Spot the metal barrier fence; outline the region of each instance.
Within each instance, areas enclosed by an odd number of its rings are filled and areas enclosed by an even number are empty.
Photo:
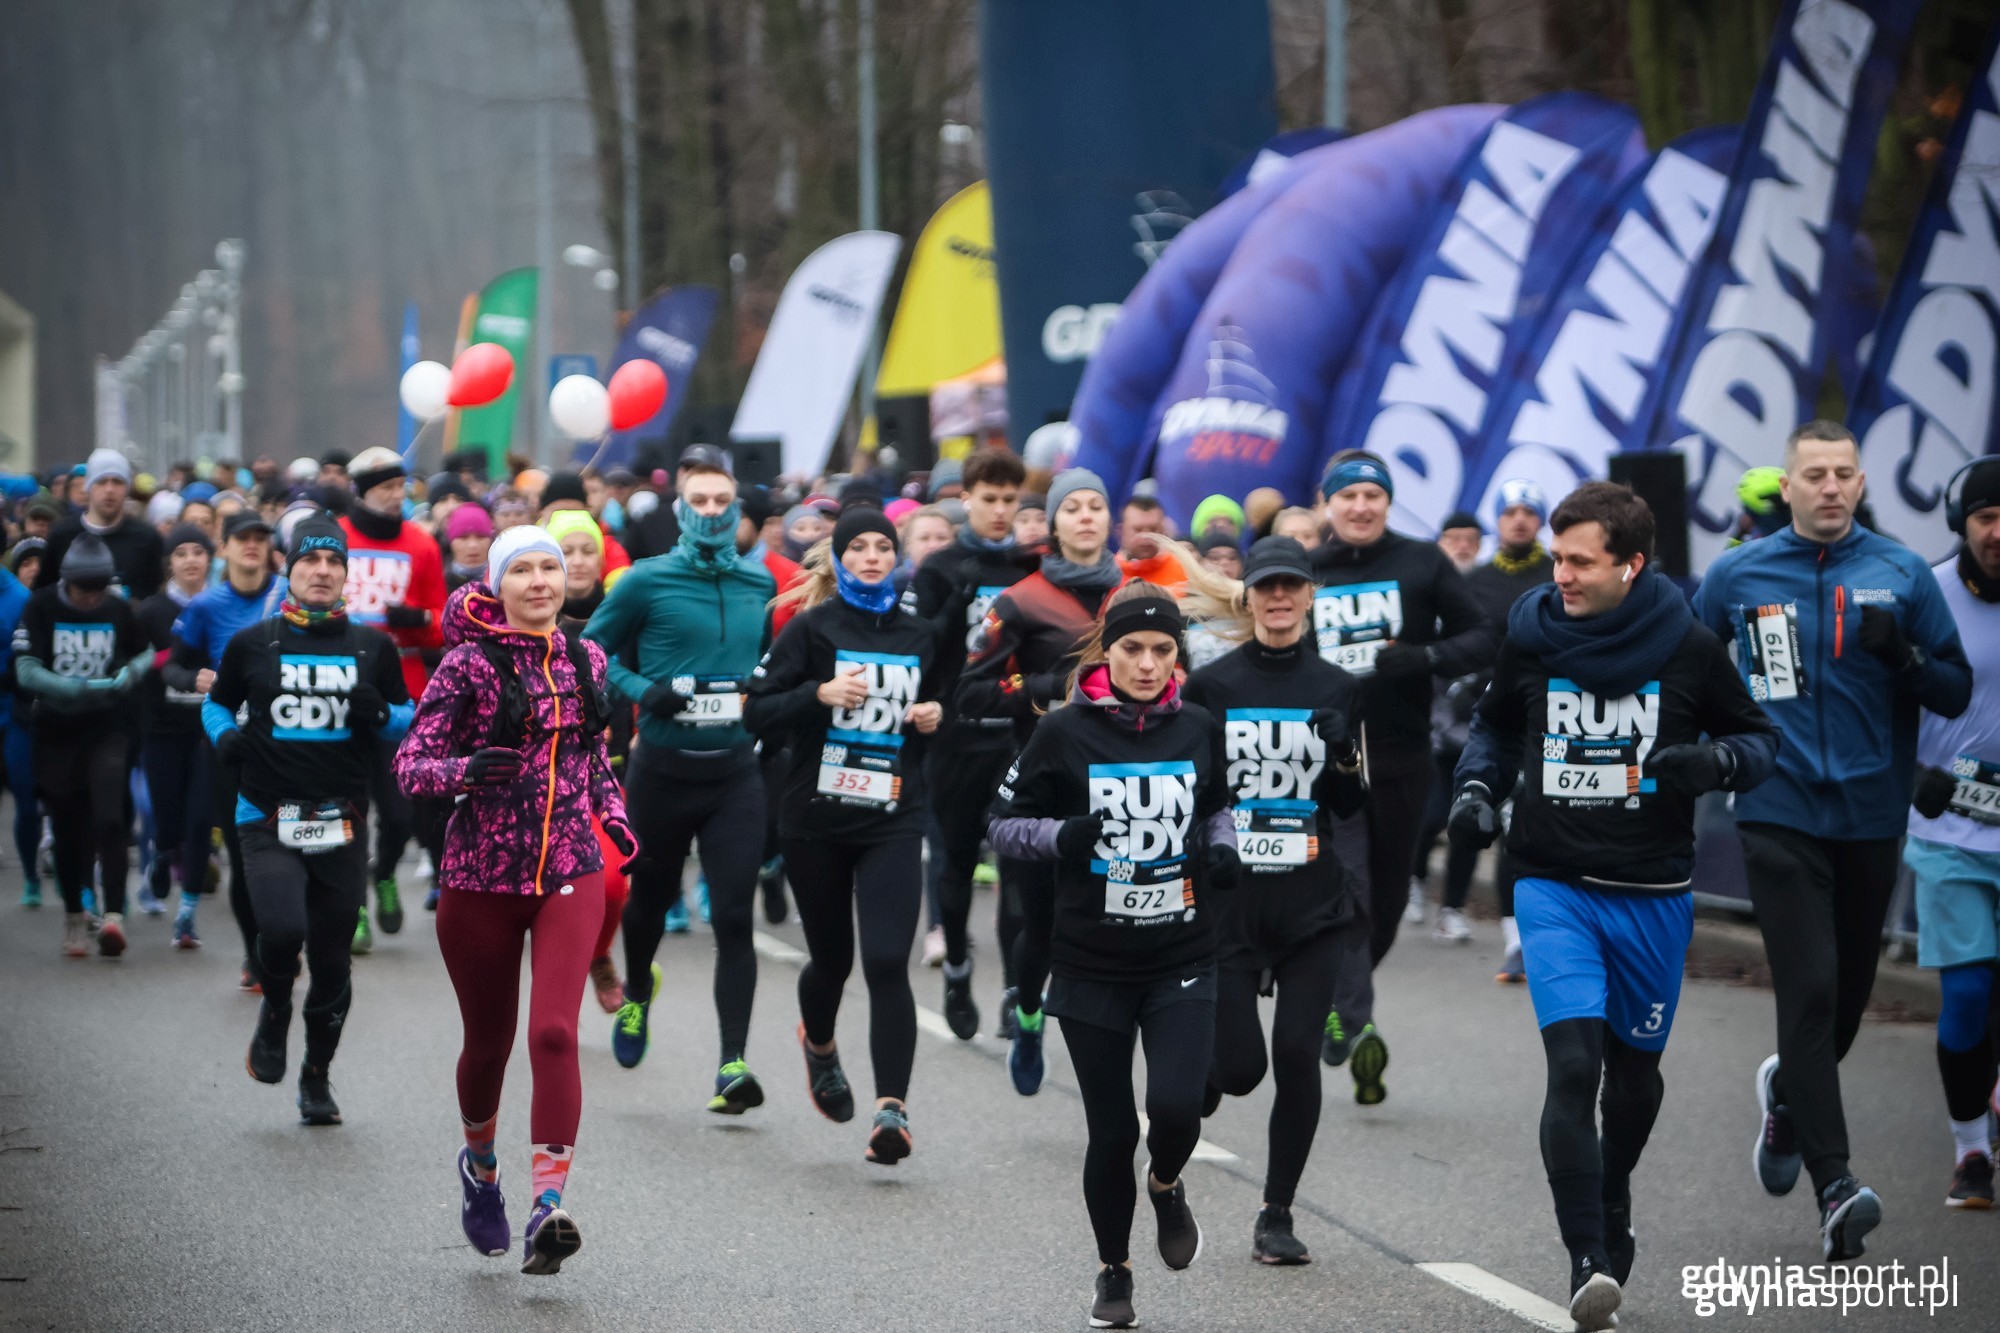
[[[97,445],[124,451],[139,470],[161,475],[175,462],[199,458],[241,460],[243,378],[240,351],[240,306],[245,247],[241,240],[225,239],[216,246],[217,268],[199,271],[161,321],[117,361],[99,360],[97,367]]]

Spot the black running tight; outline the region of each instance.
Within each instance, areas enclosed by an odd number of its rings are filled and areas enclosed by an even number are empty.
[[[1540,1132],[1542,1151],[1561,1236],[1572,1256],[1604,1254],[1603,1204],[1627,1196],[1629,1180],[1656,1120],[1664,1090],[1659,1068],[1661,1053],[1640,1051],[1611,1034],[1601,1018],[1578,1018],[1556,1022],[1542,1029],[1549,1076]],[[1592,1104],[1599,1091],[1602,1080],[1602,1142]]]
[[[1051,945],[1055,912],[1055,868],[1052,862],[1010,860],[1002,864],[1003,875],[1011,870],[1018,884],[1019,926],[1011,950],[1013,969],[1011,984],[1017,988],[1017,1005],[1027,1014],[1040,1011],[1049,974]]]
[[[1320,1045],[1325,1017],[1333,998],[1338,953],[1336,935],[1327,932],[1307,942],[1279,962],[1274,972],[1276,995],[1268,1061],[1276,1086],[1268,1125],[1269,1151],[1264,1203],[1288,1209],[1314,1140],[1321,1109]],[[1262,1082],[1268,1064],[1258,1002],[1259,973],[1223,968],[1218,971],[1214,1058],[1210,1079],[1218,1090],[1232,1096],[1247,1096]]]
[[[66,912],[82,912],[82,891],[91,884],[93,864],[101,870],[100,912],[124,913],[129,862],[128,735],[116,725],[110,725],[99,735],[74,741],[45,732],[37,737],[36,778],[51,825],[55,869]]]
[[[1084,1104],[1088,1138],[1083,1171],[1084,1196],[1102,1264],[1126,1264],[1137,1194],[1132,1161],[1141,1138],[1132,1075],[1135,1035],[1063,1017],[1060,1024]],[[1205,1001],[1164,1005],[1139,1019],[1137,1034],[1145,1054],[1147,1134],[1151,1173],[1165,1183],[1177,1180],[1199,1141],[1202,1103],[1215,1036],[1215,1009]]]
[[[785,863],[810,955],[798,978],[800,1012],[808,1041],[822,1047],[833,1042],[844,985],[854,966],[857,925],[862,969],[869,996],[871,1054],[877,1098],[906,1099],[915,1052],[916,1010],[907,972],[922,903],[921,834],[913,834],[883,843],[849,844],[818,840],[783,839]]]
[[[1009,749],[972,750],[947,763],[935,765],[931,797],[937,832],[934,848],[939,923],[944,931],[947,961],[955,965],[966,962],[969,940],[968,924],[973,895],[972,880],[986,826],[988,810],[1012,757]]]

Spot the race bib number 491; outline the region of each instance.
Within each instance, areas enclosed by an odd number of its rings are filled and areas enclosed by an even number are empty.
[[[1372,674],[1380,649],[1401,634],[1404,625],[1399,585],[1394,580],[1318,588],[1314,596],[1313,611],[1316,640],[1322,658],[1358,677]]]

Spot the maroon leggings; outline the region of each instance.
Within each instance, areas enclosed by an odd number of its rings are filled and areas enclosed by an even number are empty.
[[[444,889],[435,923],[439,943],[461,1010],[465,1038],[456,1071],[461,1115],[475,1124],[496,1114],[517,1026],[521,953],[525,936],[532,935],[528,1046],[532,1073],[531,1142],[573,1145],[580,1117],[581,1089],[577,1058],[578,1013],[596,938],[603,919],[603,876],[595,871],[541,896]]]

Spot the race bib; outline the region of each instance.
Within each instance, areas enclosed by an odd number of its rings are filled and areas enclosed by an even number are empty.
[[[1631,736],[1597,739],[1544,734],[1542,794],[1545,799],[1564,804],[1589,804],[1636,799],[1641,783],[1635,740]]]
[[[1954,759],[1950,769],[1957,780],[1954,794],[1948,807],[1949,811],[1983,824],[2000,826],[2000,766],[1965,754]]]
[[[671,683],[674,691],[688,698],[688,706],[673,720],[696,726],[718,726],[739,723],[743,718],[744,702],[741,679],[737,677],[715,677],[675,676]]]
[[[914,655],[880,654],[841,649],[836,652],[835,674],[848,674],[857,666],[869,693],[856,708],[835,708],[823,746],[816,787],[818,794],[843,804],[893,812],[901,799],[902,720],[909,707],[916,703],[921,681],[921,661]]]
[[[1317,859],[1317,808],[1311,793],[1324,770],[1326,745],[1312,726],[1310,709],[1230,708],[1224,711],[1224,745],[1227,781],[1236,798],[1233,815],[1240,859],[1253,873],[1273,873],[1310,864]]]
[[[1795,604],[1742,607],[1737,631],[1740,657],[1752,698],[1761,703],[1797,698],[1803,689],[1803,670]]]
[[[1267,811],[1239,811],[1235,813],[1239,857],[1244,866],[1255,872],[1268,872],[1305,866],[1317,859],[1317,834],[1305,830],[1312,828],[1310,816],[1285,815]]]
[[[1087,780],[1091,813],[1105,812],[1102,837],[1092,849],[1091,872],[1103,880],[1104,920],[1127,924],[1146,924],[1193,920],[1195,909],[1192,881],[1188,877],[1187,838],[1192,825],[1196,771],[1192,761],[1089,765]]]
[[[1318,588],[1314,597],[1314,627],[1321,657],[1357,677],[1372,674],[1379,651],[1403,632],[1403,615],[1399,584],[1391,581]]]
[[[899,801],[901,780],[896,752],[878,747],[830,743],[823,746],[816,787],[819,793],[843,803],[892,811]]]
[[[277,835],[281,845],[307,854],[322,853],[347,845],[353,840],[352,824],[340,805],[328,803],[310,807],[301,803],[280,803],[277,816]]]

